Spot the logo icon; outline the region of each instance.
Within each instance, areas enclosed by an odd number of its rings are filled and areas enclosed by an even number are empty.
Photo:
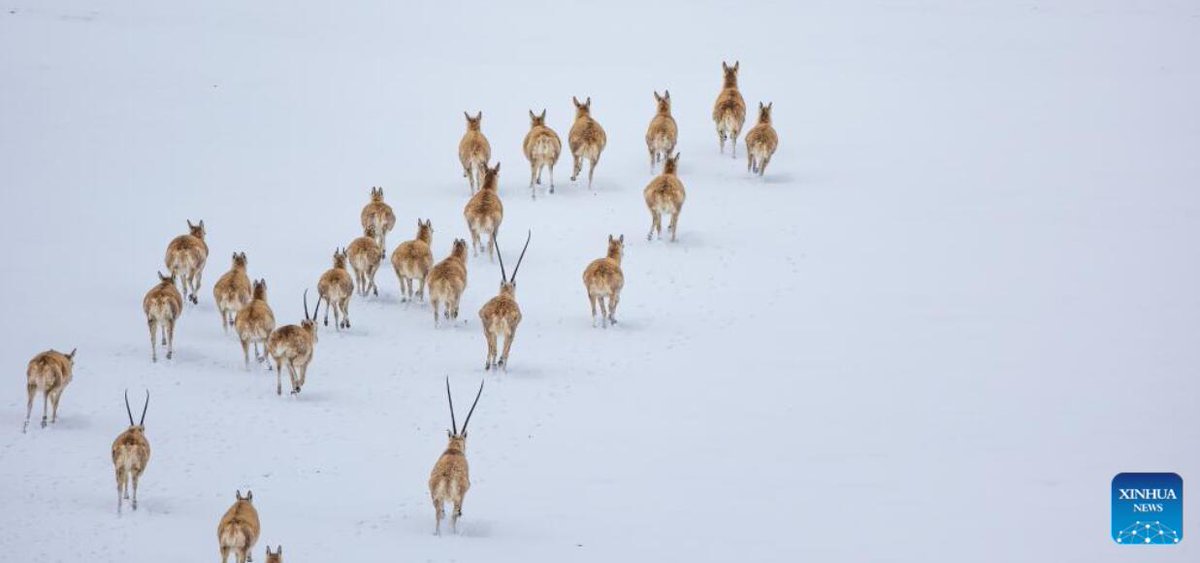
[[[1112,537],[1116,543],[1124,545],[1172,545],[1182,541],[1183,484],[1180,475],[1173,473],[1120,473],[1112,481]]]

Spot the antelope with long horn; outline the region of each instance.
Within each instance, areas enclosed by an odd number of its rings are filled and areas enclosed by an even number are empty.
[[[429,486],[432,501],[436,511],[435,535],[440,535],[440,526],[445,514],[445,503],[452,503],[451,526],[452,532],[457,533],[457,521],[462,515],[462,504],[470,485],[468,465],[465,452],[466,448],[467,427],[483,390],[483,380],[460,433],[456,423],[450,386],[447,376],[446,387],[453,427],[448,432],[448,445],[437,461],[430,475]]]
[[[462,239],[456,239],[453,244],[451,254],[435,265],[429,272],[427,282],[436,327],[440,324],[439,311],[448,320],[456,320],[458,315],[459,302],[467,284],[466,253],[466,241]]]
[[[252,288],[250,280],[246,272],[247,260],[245,253],[233,253],[231,269],[220,277],[214,286],[213,293],[221,319],[223,331],[228,332],[230,326],[234,326],[236,314],[252,300]]]
[[[530,189],[533,198],[536,199],[535,181],[540,186],[542,169],[548,168],[550,184],[549,193],[554,193],[553,169],[561,153],[561,141],[556,132],[545,124],[546,111],[544,108],[540,115],[536,115],[530,110],[531,127],[524,140],[523,145],[524,154],[530,163],[531,169]]]
[[[45,428],[48,423],[47,412],[50,411],[49,424],[57,421],[57,411],[62,392],[72,379],[75,351],[65,354],[52,349],[38,354],[29,361],[27,368],[27,413],[24,423],[23,432],[27,431],[35,397],[40,392],[43,397],[43,414],[40,427]]]
[[[117,508],[120,515],[124,499],[130,499],[129,487],[132,486],[131,508],[137,511],[138,501],[138,487],[140,478],[148,463],[151,452],[150,445],[145,435],[144,419],[148,408],[149,394],[147,390],[143,410],[139,420],[135,425],[126,390],[125,395],[125,403],[129,420],[129,427],[116,438],[112,445],[112,460],[114,465],[118,499]]]
[[[487,164],[490,160],[490,144],[481,130],[482,111],[474,117],[463,111],[467,122],[467,129],[460,141],[458,152],[463,169],[463,176],[469,179],[470,193],[474,194],[477,186],[481,183],[483,174]]]
[[[252,503],[253,495],[251,490],[243,497],[239,490],[235,494],[236,501],[226,512],[220,520],[217,531],[222,563],[226,563],[228,556],[232,552],[235,558],[236,563],[246,563],[252,560],[251,551],[257,541],[260,531],[260,524],[257,511]]]
[[[773,102],[764,106],[760,101],[758,123],[748,132],[745,138],[748,156],[747,171],[763,176],[765,169],[777,147],[779,141],[778,136],[772,124],[772,114]]]
[[[645,139],[649,153],[651,174],[653,173],[657,164],[663,161],[673,153],[677,140],[678,131],[676,122],[671,113],[671,100],[669,90],[665,90],[662,97],[655,90],[654,95],[657,107],[656,114],[652,119],[645,135]]]
[[[507,277],[502,260],[502,255],[497,242],[493,239],[500,262],[502,277],[498,295],[489,300],[480,310],[479,314],[487,342],[488,350],[484,369],[501,368],[507,370],[507,366],[510,349],[518,326],[523,317],[515,297],[515,279],[531,238],[530,232],[511,277]],[[502,337],[504,341],[503,351],[497,360],[497,340]]]
[[[361,213],[361,223],[364,230],[368,227],[374,227],[376,235],[376,241],[381,250],[381,259],[386,258],[386,235],[395,227],[395,216],[391,207],[385,201],[382,187],[373,187],[371,193],[371,201],[363,209]]]
[[[601,325],[606,329],[610,323],[616,325],[615,312],[624,281],[621,265],[623,255],[624,239],[623,233],[618,239],[609,234],[607,255],[590,263],[583,275],[583,279],[590,303],[594,327],[596,323],[597,304],[599,304]]]
[[[190,300],[193,304],[198,303],[197,293],[200,287],[202,274],[208,255],[209,250],[205,241],[206,232],[203,219],[194,225],[188,220],[189,233],[175,238],[169,243],[165,256],[165,264],[172,276],[180,281],[183,296]]]
[[[352,241],[347,250],[347,255],[351,266],[354,270],[357,288],[360,295],[365,296],[371,292],[378,297],[378,291],[375,281],[375,275],[382,259],[380,246],[376,240],[376,231],[374,226],[368,225],[364,230],[364,235]]]
[[[329,313],[333,309],[336,329],[351,328],[348,313],[348,306],[354,291],[354,283],[347,269],[347,254],[345,249],[335,249],[332,267],[321,275],[318,284],[318,290],[319,298],[323,298],[327,304],[325,312],[324,324],[328,327]]]
[[[256,361],[261,362],[265,359],[267,341],[275,327],[276,322],[271,308],[267,301],[267,287],[265,280],[261,279],[254,282],[251,302],[236,314],[234,323],[244,354],[245,367],[249,370],[249,350],[252,343],[255,353]],[[263,347],[263,353],[258,352],[260,343]]]
[[[722,155],[727,140],[732,141],[732,156],[736,159],[737,138],[745,122],[746,108],[744,100],[738,88],[738,73],[740,66],[740,61],[735,61],[735,65],[731,66],[722,61],[723,75],[723,86],[714,104],[712,115],[720,142],[720,148]]]
[[[306,380],[306,370],[312,359],[317,341],[317,319],[321,301],[320,297],[310,317],[307,305],[307,289],[304,293],[304,320],[298,325],[285,325],[274,330],[267,341],[267,349],[276,362],[277,388],[277,395],[281,395],[282,391],[281,381],[283,368],[286,364],[291,380],[293,394],[299,394]]]
[[[576,108],[576,117],[569,134],[569,145],[574,161],[571,181],[576,181],[582,169],[583,160],[589,161],[588,180],[588,188],[592,188],[594,169],[606,144],[606,134],[603,128],[591,115],[591,100],[590,96],[582,103],[574,96],[572,100]]]
[[[176,321],[181,313],[183,306],[183,297],[175,287],[176,275],[166,276],[159,272],[159,283],[148,291],[144,297],[143,304],[143,309],[147,319],[152,349],[152,361],[157,362],[157,334],[161,328],[161,341],[167,348],[166,357],[169,361],[173,356],[173,335]]]
[[[669,158],[664,162],[663,173],[651,181],[644,190],[644,199],[652,217],[652,224],[646,240],[650,240],[656,234],[661,240],[662,222],[662,215],[666,214],[671,215],[669,227],[672,242],[676,241],[677,221],[686,197],[684,186],[677,176],[679,153]]]
[[[394,251],[391,258],[392,265],[401,285],[401,301],[411,302],[415,296],[423,301],[425,292],[426,279],[433,265],[433,259],[431,249],[433,230],[431,221],[427,219],[423,221],[418,218],[418,229],[414,239],[400,244]],[[414,293],[414,286],[419,282],[419,288]]]
[[[483,248],[482,237],[485,233],[493,242],[503,218],[504,209],[500,198],[497,193],[498,177],[500,169],[500,162],[493,167],[484,167],[483,186],[468,202],[464,208],[464,214],[472,239],[472,247],[474,255],[478,255]],[[489,260],[492,260],[492,244],[487,244]]]

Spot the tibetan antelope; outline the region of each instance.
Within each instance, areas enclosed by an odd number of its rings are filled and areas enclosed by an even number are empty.
[[[364,296],[373,291],[374,295],[378,297],[378,290],[375,281],[375,275],[382,259],[380,247],[376,240],[377,233],[374,226],[368,225],[364,230],[364,235],[352,241],[347,250],[347,254],[350,264],[353,269],[359,294]]]
[[[48,422],[53,423],[57,421],[57,411],[62,392],[72,379],[75,353],[75,348],[67,355],[52,349],[38,354],[27,364],[27,413],[24,423],[23,432],[27,431],[35,396],[40,392],[43,397],[43,414],[41,422],[41,428],[47,427],[47,410],[49,405],[51,414]]]
[[[591,100],[589,96],[582,104],[574,96],[572,100],[576,108],[576,117],[569,134],[569,144],[574,160],[571,181],[575,182],[582,169],[582,163],[584,159],[589,160],[588,186],[591,190],[594,169],[606,144],[606,133],[599,123],[591,117]]]
[[[261,279],[254,282],[251,302],[236,314],[234,323],[244,354],[245,367],[249,370],[249,349],[252,343],[257,361],[261,362],[265,359],[267,342],[276,324],[273,312],[267,301],[267,284]],[[258,352],[260,343],[263,347],[263,353]]]
[[[478,185],[482,182],[482,176],[487,164],[490,160],[490,144],[481,131],[481,122],[482,114],[480,110],[474,118],[464,112],[467,122],[467,129],[460,141],[459,148],[459,158],[463,168],[463,175],[468,178],[470,190],[473,195]]]
[[[495,240],[496,252],[499,258],[502,277],[498,295],[491,299],[480,309],[479,313],[488,348],[485,364],[485,371],[494,367],[507,370],[509,353],[518,325],[523,317],[515,297],[515,279],[531,238],[531,231],[510,279],[507,277],[503,264],[501,252]],[[504,341],[503,352],[497,360],[497,342],[501,337]]]
[[[266,548],[266,563],[283,563],[282,554],[282,546],[280,545],[277,546],[275,552],[272,552],[269,544]]]
[[[546,112],[544,108],[540,115],[535,115],[530,109],[529,114],[531,121],[530,131],[526,135],[523,144],[524,154],[530,163],[531,169],[530,186],[532,197],[536,199],[536,192],[535,183],[541,185],[541,173],[544,168],[548,168],[550,184],[549,193],[554,193],[553,169],[561,153],[561,142],[556,132],[545,124]]]
[[[157,361],[157,353],[156,334],[161,327],[161,343],[167,347],[166,359],[173,358],[173,335],[176,321],[181,313],[183,306],[183,297],[175,287],[176,275],[166,276],[159,272],[160,283],[148,291],[143,300],[143,308],[147,319],[152,349],[152,361]]]
[[[468,463],[465,455],[467,432],[467,426],[482,393],[483,385],[482,380],[479,390],[460,432],[456,424],[450,385],[447,376],[446,383],[447,393],[452,421],[452,429],[448,431],[448,445],[437,461],[430,475],[429,486],[431,497],[436,513],[435,535],[440,535],[440,525],[445,513],[445,503],[453,503],[450,525],[453,533],[457,533],[457,520],[461,517],[463,500],[470,486]]]
[[[487,249],[489,256],[489,260],[493,260],[493,247],[491,243],[494,239],[502,221],[504,212],[503,205],[497,192],[498,176],[500,169],[500,162],[493,167],[484,167],[484,174],[482,187],[468,202],[464,208],[464,216],[471,234],[473,254],[477,255],[483,250],[482,235],[487,234],[490,240]]]
[[[678,161],[680,154],[676,153],[673,157],[669,157],[664,162],[663,173],[652,180],[643,191],[646,204],[652,216],[652,224],[646,240],[651,240],[657,231],[657,237],[661,240],[662,222],[662,215],[667,214],[671,215],[669,226],[671,241],[676,241],[677,227],[677,221],[686,197],[684,186],[677,176]]]
[[[230,327],[234,325],[236,314],[249,303],[252,297],[252,289],[250,280],[246,272],[247,260],[246,256],[243,252],[233,254],[231,269],[220,277],[214,286],[213,290],[214,300],[221,318],[222,328],[227,333]]]
[[[433,259],[431,249],[433,229],[430,220],[418,220],[418,226],[415,239],[398,244],[392,255],[391,262],[394,270],[401,284],[401,301],[412,301],[414,296],[424,301],[426,279],[433,265]],[[414,284],[419,282],[419,288],[414,292]]]
[[[771,114],[773,102],[764,106],[760,101],[758,123],[748,132],[745,138],[748,156],[747,172],[756,173],[761,177],[764,173],[765,169],[778,145],[778,135],[773,127]]]
[[[732,67],[722,62],[724,77],[723,86],[714,105],[712,117],[715,124],[720,143],[720,149],[723,154],[726,141],[732,140],[732,156],[736,159],[737,138],[745,122],[746,108],[744,100],[738,89],[738,73],[741,61],[735,61]]]
[[[208,248],[205,239],[206,232],[203,219],[195,225],[188,221],[189,234],[181,235],[172,240],[168,246],[165,256],[165,263],[168,270],[180,283],[183,296],[190,300],[193,304],[198,303],[197,293],[201,283],[201,278],[208,255]]]
[[[618,239],[609,234],[607,255],[590,263],[584,272],[583,279],[591,306],[591,311],[594,327],[596,323],[597,303],[599,305],[601,324],[605,329],[610,324],[616,324],[615,313],[624,281],[621,265],[623,255],[624,239],[623,233]]]
[[[251,551],[257,541],[260,531],[260,526],[258,514],[252,503],[253,495],[251,490],[243,497],[239,491],[235,492],[236,501],[224,514],[219,523],[217,532],[222,563],[226,563],[228,556],[232,552],[237,563],[245,563],[252,560]]]
[[[307,290],[304,291],[304,307],[305,319],[298,325],[285,325],[274,330],[268,339],[267,350],[275,360],[277,380],[277,395],[281,395],[281,381],[283,368],[287,366],[292,386],[291,394],[299,394],[306,380],[307,368],[312,359],[317,341],[317,318],[322,298],[319,298],[310,318],[307,305]]]
[[[117,507],[119,515],[122,510],[123,499],[130,499],[129,487],[132,486],[131,508],[136,511],[138,504],[137,495],[139,480],[147,465],[151,454],[150,446],[145,434],[144,420],[149,400],[149,392],[147,391],[142,414],[138,423],[134,423],[126,390],[125,403],[129,420],[129,427],[116,438],[112,445],[112,460],[114,465],[118,499]]]
[[[656,114],[652,119],[646,133],[645,139],[649,153],[651,174],[653,173],[656,165],[670,156],[674,151],[677,141],[677,124],[671,113],[671,101],[669,91],[667,89],[661,97],[655,90],[654,94],[657,108]]]
[[[371,200],[363,209],[361,213],[361,222],[364,230],[369,226],[375,227],[376,241],[381,250],[381,259],[386,258],[386,235],[395,227],[395,216],[390,205],[384,202],[384,196],[382,187],[372,187]]]
[[[318,288],[319,298],[323,298],[327,305],[325,312],[324,325],[328,326],[330,308],[334,313],[336,329],[350,328],[348,309],[349,302],[354,292],[354,283],[347,269],[347,254],[345,249],[335,249],[332,267],[319,277]]]
[[[429,272],[427,279],[427,284],[435,322],[435,328],[439,323],[439,305],[444,305],[444,317],[449,320],[457,320],[459,302],[467,284],[466,253],[466,241],[462,239],[456,239],[453,243],[451,254],[435,265]]]

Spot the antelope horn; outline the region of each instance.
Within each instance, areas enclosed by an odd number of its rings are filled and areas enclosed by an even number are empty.
[[[515,283],[515,278],[522,262],[524,256],[529,244],[531,237],[531,229],[527,236],[527,240],[520,255],[517,263],[514,268],[514,272],[511,279],[509,280],[511,283]]]
[[[126,388],[125,393],[125,403],[130,424],[130,427],[134,425],[132,414],[128,399],[128,392]]]
[[[305,320],[311,320],[309,316],[307,304],[307,289],[305,289],[303,298],[304,308]]]
[[[508,280],[504,266],[502,258],[502,253],[499,246],[495,236],[495,232],[493,232],[492,239],[493,244],[495,248],[501,270],[502,276],[502,282],[507,282]]]
[[[468,424],[471,417],[481,395],[483,387],[484,382],[485,381],[481,380],[481,384],[471,408],[468,413],[466,420],[465,419],[463,429],[462,431],[464,436],[466,433]]]
[[[458,434],[454,411],[448,376],[446,376],[446,386],[447,394],[452,422],[452,432],[455,436]]]
[[[144,419],[148,408],[149,396],[148,388],[146,391],[146,397],[142,414],[138,424],[141,427],[144,423]]]

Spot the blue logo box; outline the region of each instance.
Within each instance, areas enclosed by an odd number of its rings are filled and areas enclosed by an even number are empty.
[[[1183,540],[1183,484],[1181,476],[1174,473],[1120,473],[1112,481],[1112,537],[1115,542],[1122,545],[1173,545]]]

